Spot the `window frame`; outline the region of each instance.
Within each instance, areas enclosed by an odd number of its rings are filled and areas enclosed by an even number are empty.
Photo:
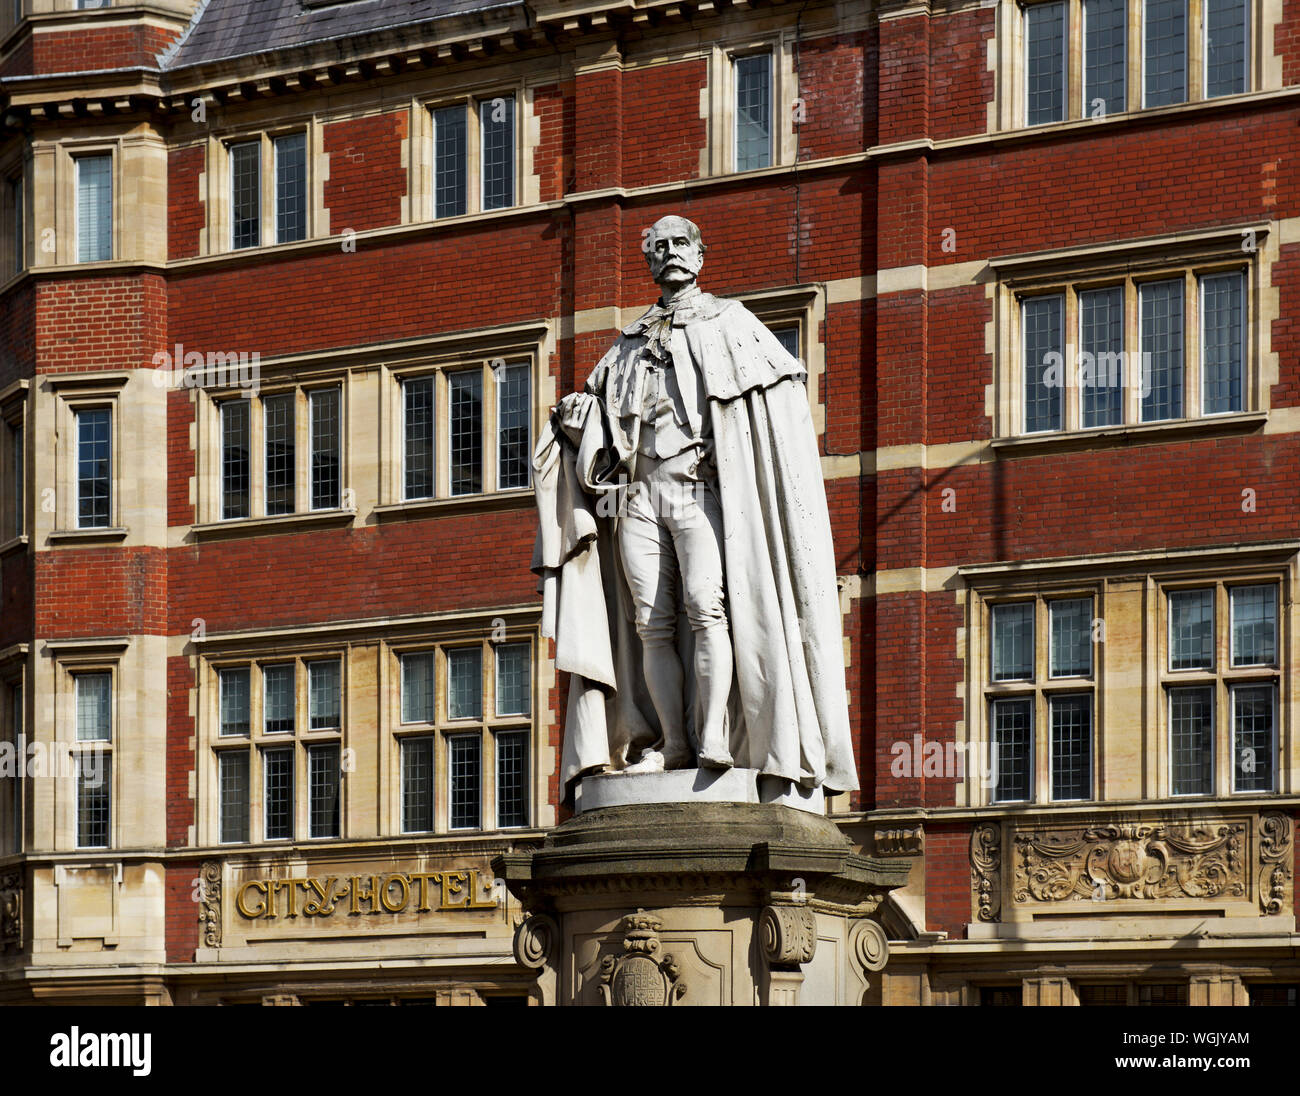
[[[518,85],[496,87],[495,91],[467,93],[423,99],[421,105],[424,134],[422,143],[427,167],[427,191],[420,202],[421,220],[427,222],[505,212],[525,204],[525,144],[526,122],[524,89]],[[486,178],[483,159],[484,139],[482,109],[498,99],[511,99],[512,143],[510,158],[512,169],[510,201],[505,205],[486,208],[485,193]],[[460,107],[465,125],[464,174],[464,211],[440,214],[437,208],[437,112]]]
[[[1001,51],[1000,129],[1026,129],[1101,119],[1143,111],[1179,108],[1267,90],[1273,78],[1253,48],[1277,24],[1265,22],[1269,12],[1258,0],[1245,0],[1244,90],[1213,96],[1208,95],[1209,71],[1207,0],[1184,0],[1184,94],[1181,100],[1167,104],[1148,105],[1146,85],[1147,0],[1127,0],[1125,8],[1124,109],[1096,114],[1085,95],[1087,44],[1086,0],[1066,0],[1063,117],[1030,125],[1028,119],[1027,10],[1057,0],[1004,0],[1002,28],[1008,48]]]
[[[799,128],[803,120],[796,121],[794,107],[800,89],[795,62],[799,38],[798,28],[793,25],[761,33],[754,33],[752,28],[739,24],[715,40],[708,52],[707,97],[708,141],[701,162],[701,173],[712,177],[740,174],[737,161],[736,86],[736,59],[763,53],[770,53],[769,82],[770,106],[770,159],[767,167],[749,168],[747,172],[782,169],[796,162]]]
[[[1020,804],[1050,805],[1098,801],[1100,794],[1098,752],[1103,730],[1104,645],[1097,642],[1096,623],[1104,620],[1104,589],[1100,583],[1088,581],[1065,585],[1046,585],[1030,590],[992,592],[979,598],[981,644],[978,655],[978,693],[984,708],[984,724],[978,766],[967,757],[967,780],[980,781],[980,775],[990,767],[995,730],[994,705],[1002,700],[1031,700],[1030,795],[1028,799],[1001,799],[994,788],[985,788],[983,798],[989,805]],[[1053,748],[1052,705],[1053,699],[1081,695],[1089,697],[1088,795],[1082,798],[1058,799],[1053,797],[1055,754]],[[1051,603],[1090,600],[1092,608],[1089,620],[1090,673],[1052,676]],[[1032,674],[1027,678],[993,680],[996,611],[1001,605],[1033,604]]]
[[[355,512],[354,492],[350,484],[351,456],[350,432],[351,416],[351,373],[334,373],[297,380],[265,381],[255,395],[234,390],[215,390],[209,393],[209,427],[211,440],[202,447],[210,470],[208,498],[200,503],[199,524],[226,526],[236,523],[309,519],[314,516],[347,515]],[[267,487],[267,456],[265,400],[289,397],[292,410],[293,466],[293,508],[285,513],[269,514]],[[337,467],[337,506],[320,508],[313,507],[315,464],[313,427],[315,420],[314,398],[319,392],[337,391],[338,406]],[[248,406],[248,471],[247,514],[226,514],[225,439],[226,406],[234,405],[245,400]]]
[[[107,661],[97,658],[66,660],[60,667],[67,686],[68,740],[73,758],[73,788],[70,805],[69,847],[78,850],[96,850],[111,849],[117,847],[119,798],[115,784],[116,770],[113,760],[118,743],[120,682],[119,667],[116,661]],[[102,844],[83,844],[81,828],[84,758],[92,754],[99,754],[107,765],[106,776],[107,788],[104,794],[107,801],[106,842]],[[79,727],[79,710],[80,680],[93,676],[106,676],[108,680],[108,736],[103,738],[81,739]]]
[[[1205,230],[1176,237],[1147,238],[1100,247],[1090,245],[1053,252],[1001,257],[990,260],[999,282],[995,318],[997,328],[993,446],[1038,445],[1058,439],[1105,438],[1121,434],[1159,430],[1230,430],[1269,413],[1271,347],[1263,325],[1276,315],[1269,304],[1274,250],[1268,223]],[[1142,329],[1139,305],[1141,286],[1182,279],[1182,416],[1177,418],[1144,419],[1142,404]],[[1121,422],[1083,426],[1082,353],[1083,343],[1083,293],[1122,287],[1124,367]],[[1205,280],[1238,271],[1241,275],[1240,409],[1205,412],[1205,316],[1202,302]],[[1026,405],[1024,301],[1052,295],[1065,297],[1061,342],[1063,385],[1059,426],[1026,431]]]
[[[123,505],[122,446],[124,407],[121,394],[131,375],[123,371],[92,374],[70,374],[52,377],[45,382],[55,393],[54,457],[56,482],[54,528],[49,535],[57,540],[120,539],[129,532],[122,524]],[[97,408],[110,410],[109,521],[108,526],[81,526],[79,510],[79,449],[77,423],[77,412]],[[25,455],[33,468],[41,463],[43,439],[33,437],[25,439]],[[29,520],[35,522],[38,515],[31,514],[33,502],[29,499],[25,506]],[[24,472],[25,484],[32,485],[32,468]]]
[[[392,398],[393,473],[389,490],[394,505],[410,505],[523,495],[532,491],[531,455],[538,428],[538,378],[537,357],[527,352],[513,352],[487,357],[474,355],[401,366],[390,370]],[[479,417],[480,491],[452,493],[451,470],[452,423],[450,417],[451,375],[480,370],[481,402]],[[498,363],[505,369],[521,366],[528,370],[528,433],[523,449],[528,481],[524,486],[500,487],[500,385],[495,368]],[[407,497],[407,382],[433,379],[433,495]]]
[[[119,458],[117,418],[114,403],[98,400],[80,403],[72,408],[73,434],[71,442],[73,474],[72,503],[74,523],[72,527],[79,532],[100,532],[113,529],[116,525],[114,518],[119,506],[118,478],[115,474]],[[83,481],[81,474],[82,451],[81,426],[81,415],[105,411],[108,422],[108,491],[104,523],[83,524],[81,509],[81,492]]]
[[[73,227],[72,240],[68,262],[84,264],[115,261],[119,252],[117,214],[120,191],[119,164],[116,146],[90,145],[68,150],[71,162],[71,223]],[[109,184],[108,211],[109,234],[107,255],[83,259],[80,217],[82,198],[81,175],[81,162],[91,159],[107,159]]]
[[[31,470],[30,445],[28,426],[28,384],[24,381],[10,392],[0,393],[0,435],[3,439],[3,451],[0,455],[0,480],[3,484],[0,494],[0,545],[23,540],[27,537],[30,525],[27,512],[29,502],[28,479]]]
[[[5,191],[3,196],[5,225],[9,228],[6,261],[10,277],[17,277],[25,273],[28,265],[27,233],[26,228],[29,215],[28,208],[29,203],[26,192],[27,172],[23,161],[19,160],[16,168],[4,172]]]
[[[533,828],[545,803],[539,803],[535,783],[540,745],[537,718],[539,678],[538,639],[534,631],[515,630],[498,640],[481,632],[405,641],[389,646],[391,680],[396,683],[389,704],[389,730],[392,743],[392,832],[397,835],[486,833]],[[527,734],[523,783],[526,799],[523,824],[500,826],[500,795],[497,744],[498,734]],[[452,826],[451,740],[459,737],[478,739],[478,826]],[[432,770],[428,784],[433,803],[422,808],[432,816],[433,830],[406,830],[404,742],[432,739]],[[498,648],[526,645],[529,672],[527,713],[498,713]],[[479,715],[453,718],[450,711],[449,653],[472,648],[479,649]],[[433,653],[433,718],[403,721],[404,658]]]
[[[1285,675],[1286,628],[1284,591],[1287,575],[1277,570],[1251,570],[1227,574],[1209,574],[1199,577],[1176,576],[1158,580],[1157,683],[1162,702],[1157,706],[1162,730],[1161,795],[1179,799],[1212,798],[1277,794],[1283,765],[1282,746],[1285,737],[1281,722],[1284,717],[1282,685]],[[1213,688],[1210,792],[1175,793],[1173,789],[1173,754],[1170,692],[1179,687]],[[1237,791],[1235,692],[1239,687],[1272,686],[1271,763],[1271,789]],[[1272,585],[1274,589],[1274,655],[1272,663],[1232,666],[1233,638],[1232,589]],[[1180,591],[1212,589],[1213,629],[1211,666],[1172,670],[1170,594]]]
[[[341,840],[348,836],[347,759],[350,739],[348,646],[344,644],[288,653],[278,650],[214,655],[204,660],[206,731],[205,737],[206,779],[211,804],[202,821],[209,843],[227,848]],[[334,834],[312,835],[311,750],[321,746],[333,746],[339,750],[338,832]],[[292,752],[291,779],[291,834],[287,837],[267,838],[266,753],[278,751]],[[248,813],[246,841],[223,841],[222,826],[224,803],[221,781],[221,758],[228,754],[241,754],[247,758],[247,783],[244,790]],[[327,728],[311,728],[311,664],[337,661],[339,668],[339,726]],[[293,730],[267,731],[265,724],[266,698],[264,672],[268,667],[293,666]],[[247,670],[249,679],[248,731],[222,734],[222,673],[232,670]]]
[[[26,716],[27,712],[26,651],[21,647],[0,666],[0,690],[3,696],[3,708],[0,712],[0,740],[9,744],[16,762],[12,775],[0,779],[0,831],[6,840],[0,841],[0,857],[20,854],[25,851],[25,829],[27,792],[26,777]]]
[[[777,81],[777,47],[772,43],[764,47],[729,51],[728,56],[730,78],[728,89],[731,129],[729,143],[729,160],[732,172],[739,174],[779,166],[779,139],[777,124],[779,103]],[[752,167],[740,167],[739,81],[738,69],[741,62],[759,56],[766,57],[768,104],[767,118],[768,132],[767,163]]]
[[[225,222],[220,234],[221,252],[233,254],[310,241],[316,237],[320,219],[316,211],[315,190],[317,182],[313,166],[316,135],[313,121],[308,119],[255,131],[242,131],[223,135],[218,140],[222,179],[219,194]],[[299,135],[303,136],[304,150],[303,180],[304,234],[299,238],[284,241],[280,237],[279,154],[278,141]],[[234,207],[234,148],[256,144],[258,149],[257,210],[257,242],[240,246],[236,245]]]

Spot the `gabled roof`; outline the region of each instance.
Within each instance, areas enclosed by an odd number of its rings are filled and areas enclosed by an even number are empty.
[[[206,0],[179,46],[162,57],[163,64],[170,69],[314,43],[497,8],[518,6],[510,0]]]

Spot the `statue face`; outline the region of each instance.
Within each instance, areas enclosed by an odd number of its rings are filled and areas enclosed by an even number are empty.
[[[703,258],[698,232],[690,222],[678,217],[666,217],[657,222],[651,229],[647,242],[646,256],[653,279],[658,285],[675,289],[694,281],[702,268]]]

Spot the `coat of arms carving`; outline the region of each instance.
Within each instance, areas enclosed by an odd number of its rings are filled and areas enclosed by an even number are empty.
[[[672,954],[663,954],[658,932],[663,928],[660,919],[641,910],[622,919],[619,928],[623,935],[623,955],[607,955],[601,961],[600,991],[603,1003],[608,1006],[671,1006],[686,993],[686,984],[678,979],[681,974]]]

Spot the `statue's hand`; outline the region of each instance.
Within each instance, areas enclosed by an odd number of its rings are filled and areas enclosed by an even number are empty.
[[[567,395],[560,400],[556,407],[560,424],[570,438],[576,442],[581,435],[582,427],[590,405],[597,402],[596,397],[586,392],[575,392]]]

